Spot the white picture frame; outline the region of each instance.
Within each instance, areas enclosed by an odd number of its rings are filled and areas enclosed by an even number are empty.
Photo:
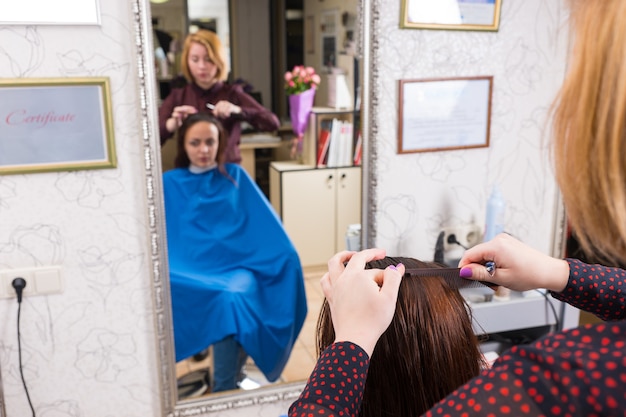
[[[29,0],[7,1],[0,1],[0,25],[100,25],[100,19],[99,0]]]

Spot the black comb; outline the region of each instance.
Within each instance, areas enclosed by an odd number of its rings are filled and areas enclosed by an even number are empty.
[[[417,268],[415,269],[405,269],[405,277],[415,276],[418,277],[434,277],[436,276],[444,278],[444,279],[452,289],[474,288],[487,287],[493,289],[499,285],[490,282],[473,280],[467,279],[460,277],[460,268]]]

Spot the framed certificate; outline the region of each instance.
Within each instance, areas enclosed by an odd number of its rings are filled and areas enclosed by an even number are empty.
[[[480,76],[476,77],[412,80],[399,80],[398,153],[410,153],[485,147],[489,146],[491,103],[493,76]]]
[[[35,172],[112,168],[116,167],[116,157],[114,141],[109,82],[109,78],[64,78],[42,79],[25,78],[27,79],[0,79],[0,175]]]

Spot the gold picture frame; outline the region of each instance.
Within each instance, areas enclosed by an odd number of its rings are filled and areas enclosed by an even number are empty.
[[[114,140],[111,99],[109,79],[105,77],[91,78],[40,78],[0,79],[0,175],[93,169],[115,168],[117,164]]]
[[[402,0],[400,28],[420,29],[459,30],[488,31],[495,31],[499,30],[500,14],[502,0]]]
[[[493,76],[476,76],[472,77],[462,77],[431,79],[399,80],[398,154],[479,148],[489,146],[490,136],[491,106],[493,85]]]

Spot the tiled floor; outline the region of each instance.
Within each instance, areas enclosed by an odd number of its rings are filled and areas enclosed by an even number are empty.
[[[323,301],[323,295],[319,281],[326,270],[326,265],[318,267],[305,268],[305,288],[307,297],[308,311],[303,327],[295,344],[288,362],[282,374],[279,382],[290,382],[306,380],[313,369],[316,362],[315,333],[318,315]],[[177,363],[176,368],[177,378],[199,369],[206,369],[210,367],[211,356],[201,361],[187,360]],[[270,384],[255,366],[252,360],[248,359],[246,366],[246,373],[250,379],[262,385]]]

